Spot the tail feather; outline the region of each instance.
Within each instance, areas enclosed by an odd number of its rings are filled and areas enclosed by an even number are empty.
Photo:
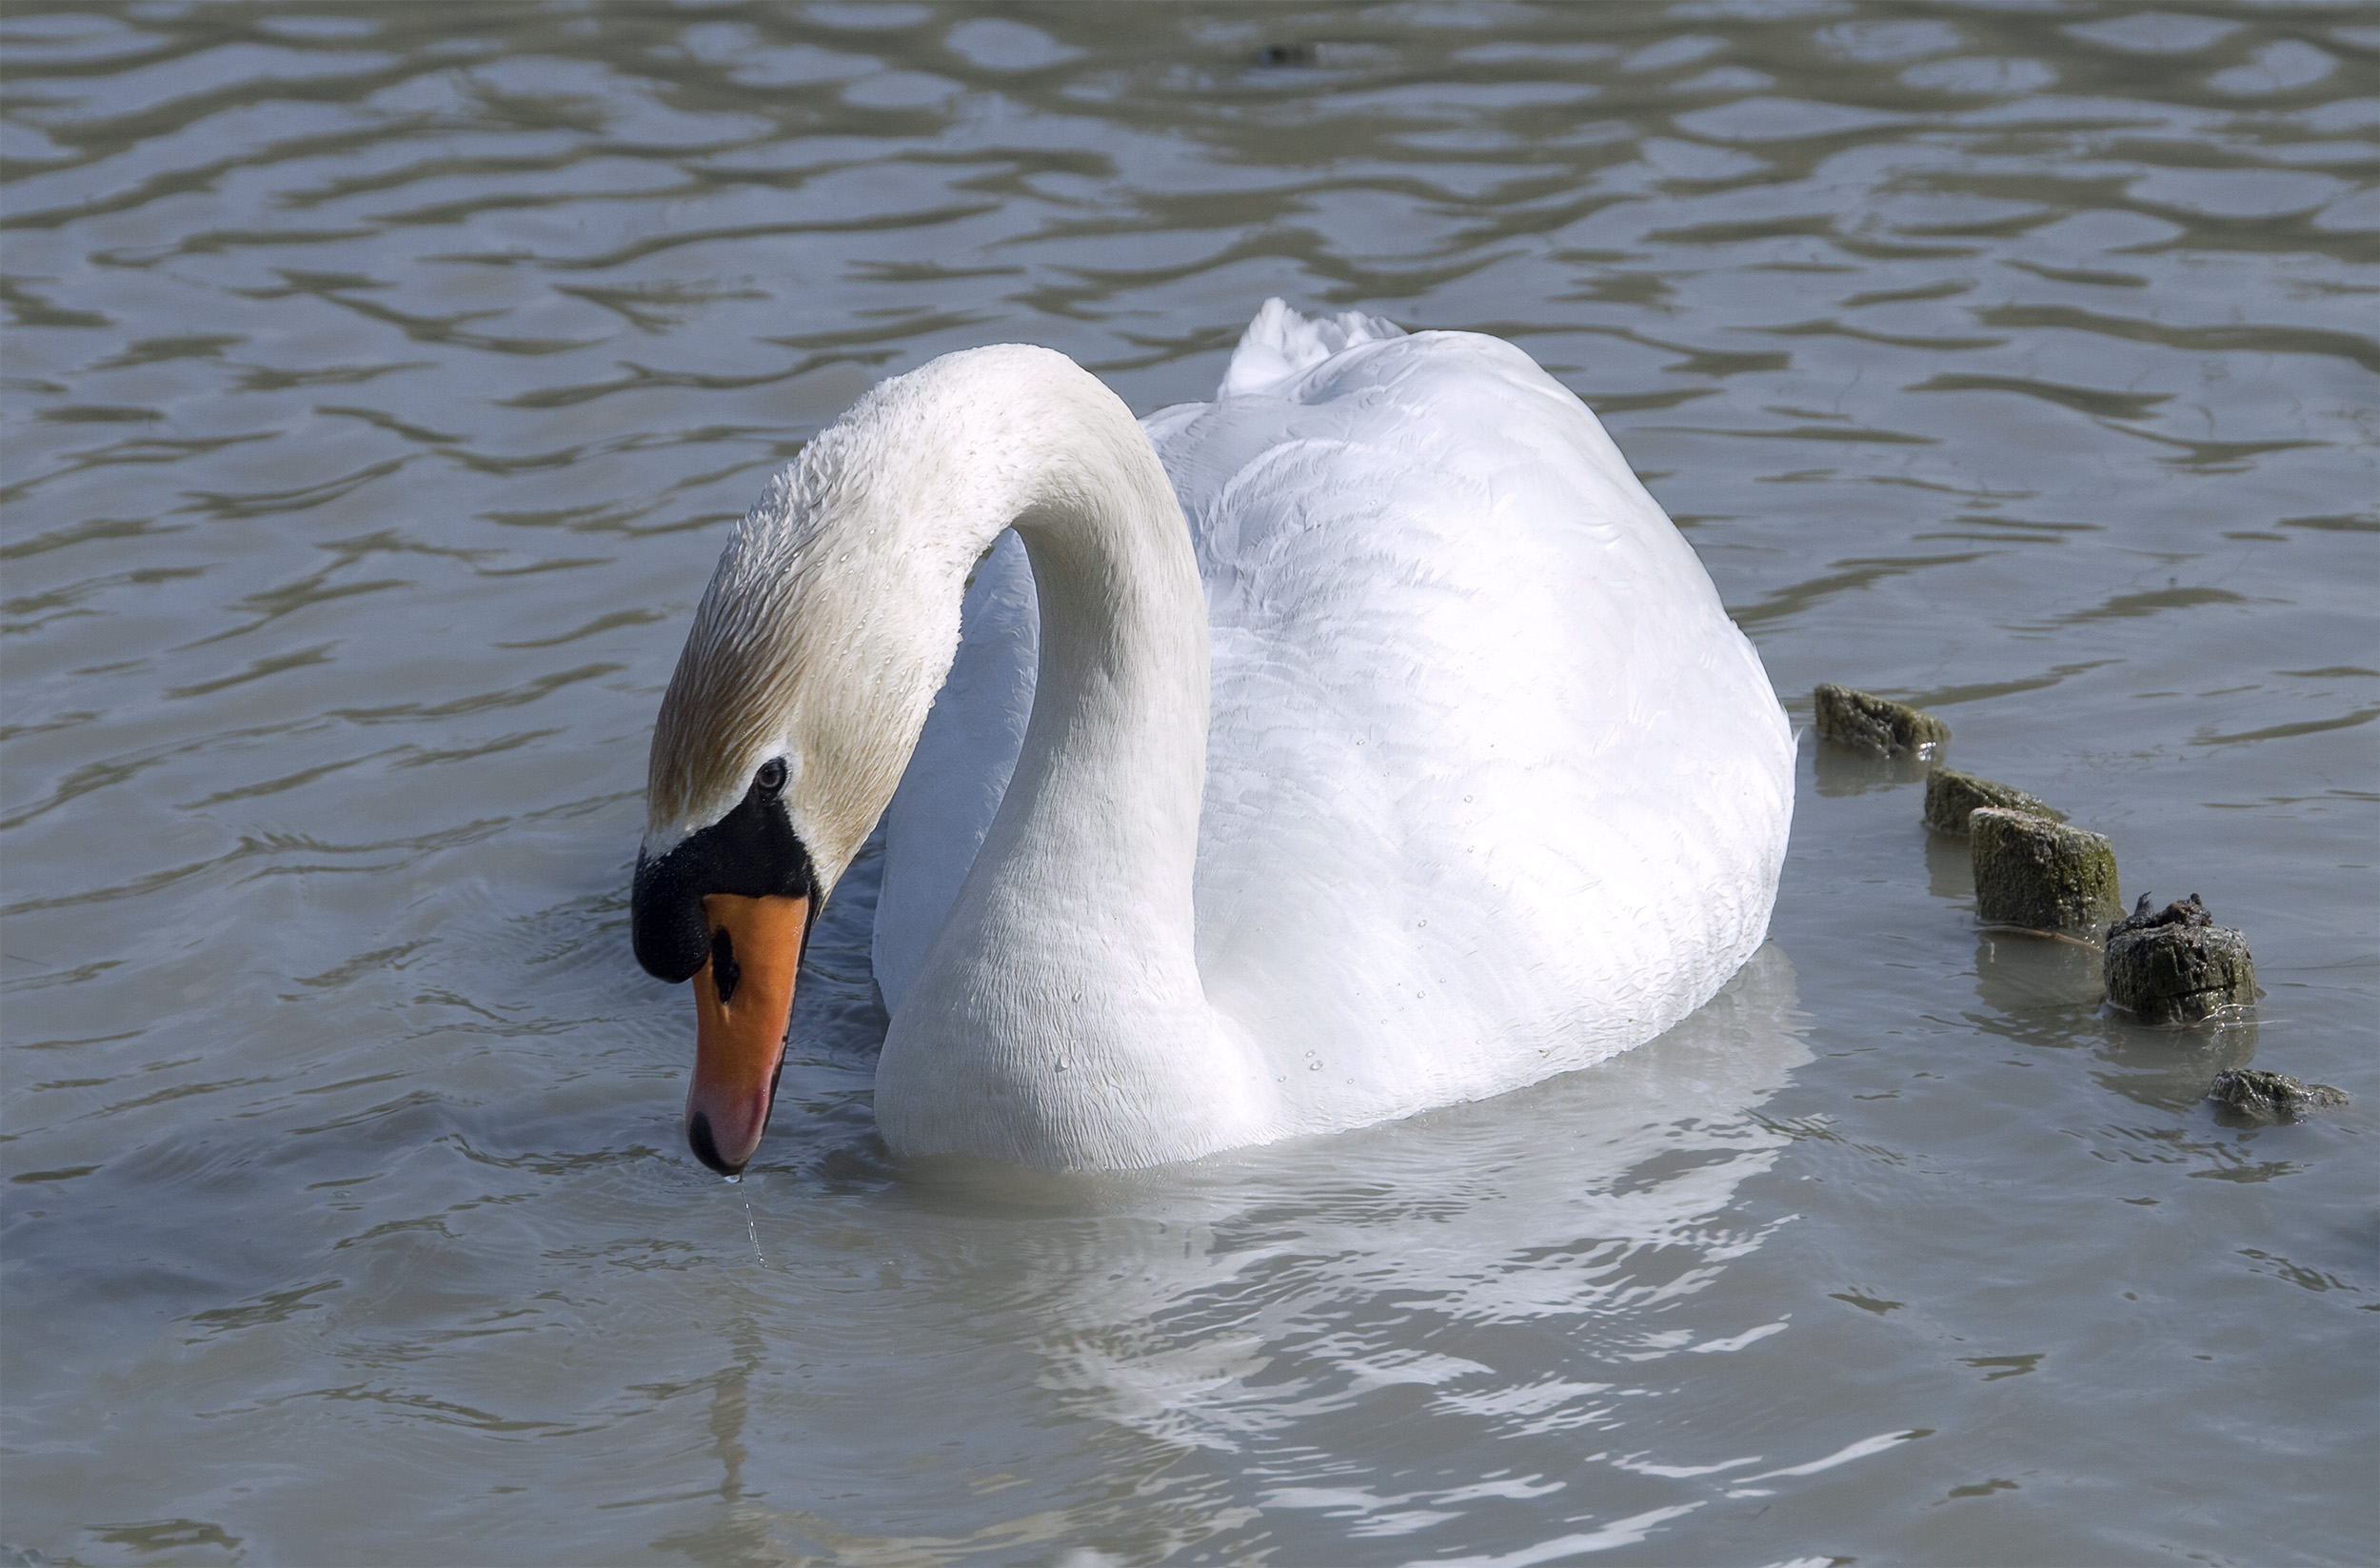
[[[1265,302],[1238,344],[1217,395],[1219,399],[1240,395],[1275,393],[1297,376],[1342,350],[1363,344],[1404,336],[1404,329],[1384,319],[1351,311],[1333,317],[1305,318],[1276,297]]]

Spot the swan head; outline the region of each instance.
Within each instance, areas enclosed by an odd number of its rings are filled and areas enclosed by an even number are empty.
[[[959,592],[971,554],[920,547],[901,520],[914,499],[902,492],[916,466],[887,452],[883,406],[901,381],[882,386],[776,478],[729,540],[699,607],[657,719],[648,764],[647,815],[631,898],[633,944],[640,965],[664,982],[694,982],[698,1054],[684,1121],[690,1148],[706,1166],[732,1175],[747,1163],[764,1130],[782,1063],[802,946],[818,913],[891,798],[958,642]]]

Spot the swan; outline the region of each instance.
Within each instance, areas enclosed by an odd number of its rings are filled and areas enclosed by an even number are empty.
[[[684,1127],[702,1162],[733,1175],[759,1146],[781,1068],[801,949],[819,909],[882,818],[884,863],[873,951],[890,1019],[877,1071],[876,1118],[896,1156],[959,1155],[1047,1168],[1139,1168],[1489,1097],[1641,1044],[1707,1002],[1765,939],[1791,818],[1793,738],[1762,666],[1695,555],[1584,405],[1513,345],[1473,332],[1414,332],[1357,313],[1309,321],[1274,299],[1248,327],[1214,400],[1135,418],[1107,387],[1055,350],[1009,344],[951,353],[874,387],[777,476],[725,543],[656,718],[631,910],[635,956],[654,977],[695,984],[697,1048]]]

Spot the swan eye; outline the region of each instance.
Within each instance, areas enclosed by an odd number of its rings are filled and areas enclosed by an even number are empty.
[[[754,778],[754,789],[763,801],[776,799],[786,782],[787,770],[784,760],[773,757],[759,768]]]

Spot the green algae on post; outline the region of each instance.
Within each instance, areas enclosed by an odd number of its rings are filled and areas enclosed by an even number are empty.
[[[2234,1112],[2293,1121],[2304,1110],[2336,1107],[2348,1103],[2350,1097],[2344,1091],[2330,1085],[2306,1083],[2289,1075],[2253,1069],[2236,1069],[2218,1073],[2206,1096]]]
[[[1993,806],[2061,821],[2064,815],[2027,792],[1936,764],[1928,772],[1922,819],[1928,827],[1946,834],[1965,835],[1970,831],[1969,818],[1975,809]]]
[[[1881,755],[1925,754],[1951,738],[1949,725],[1924,710],[1832,684],[1820,684],[1815,688],[1815,726],[1820,737],[1838,744]]]
[[[1978,917],[1982,922],[2053,932],[2097,931],[2120,915],[2115,856],[2109,839],[2030,813],[1996,807],[1973,809],[1968,819]]]
[[[2143,893],[2132,914],[2109,928],[2102,965],[2109,1002],[2151,1022],[2194,1022],[2222,1008],[2253,1001],[2256,991],[2253,963],[2242,932],[2215,925],[2196,894],[2152,913],[2150,895]]]

